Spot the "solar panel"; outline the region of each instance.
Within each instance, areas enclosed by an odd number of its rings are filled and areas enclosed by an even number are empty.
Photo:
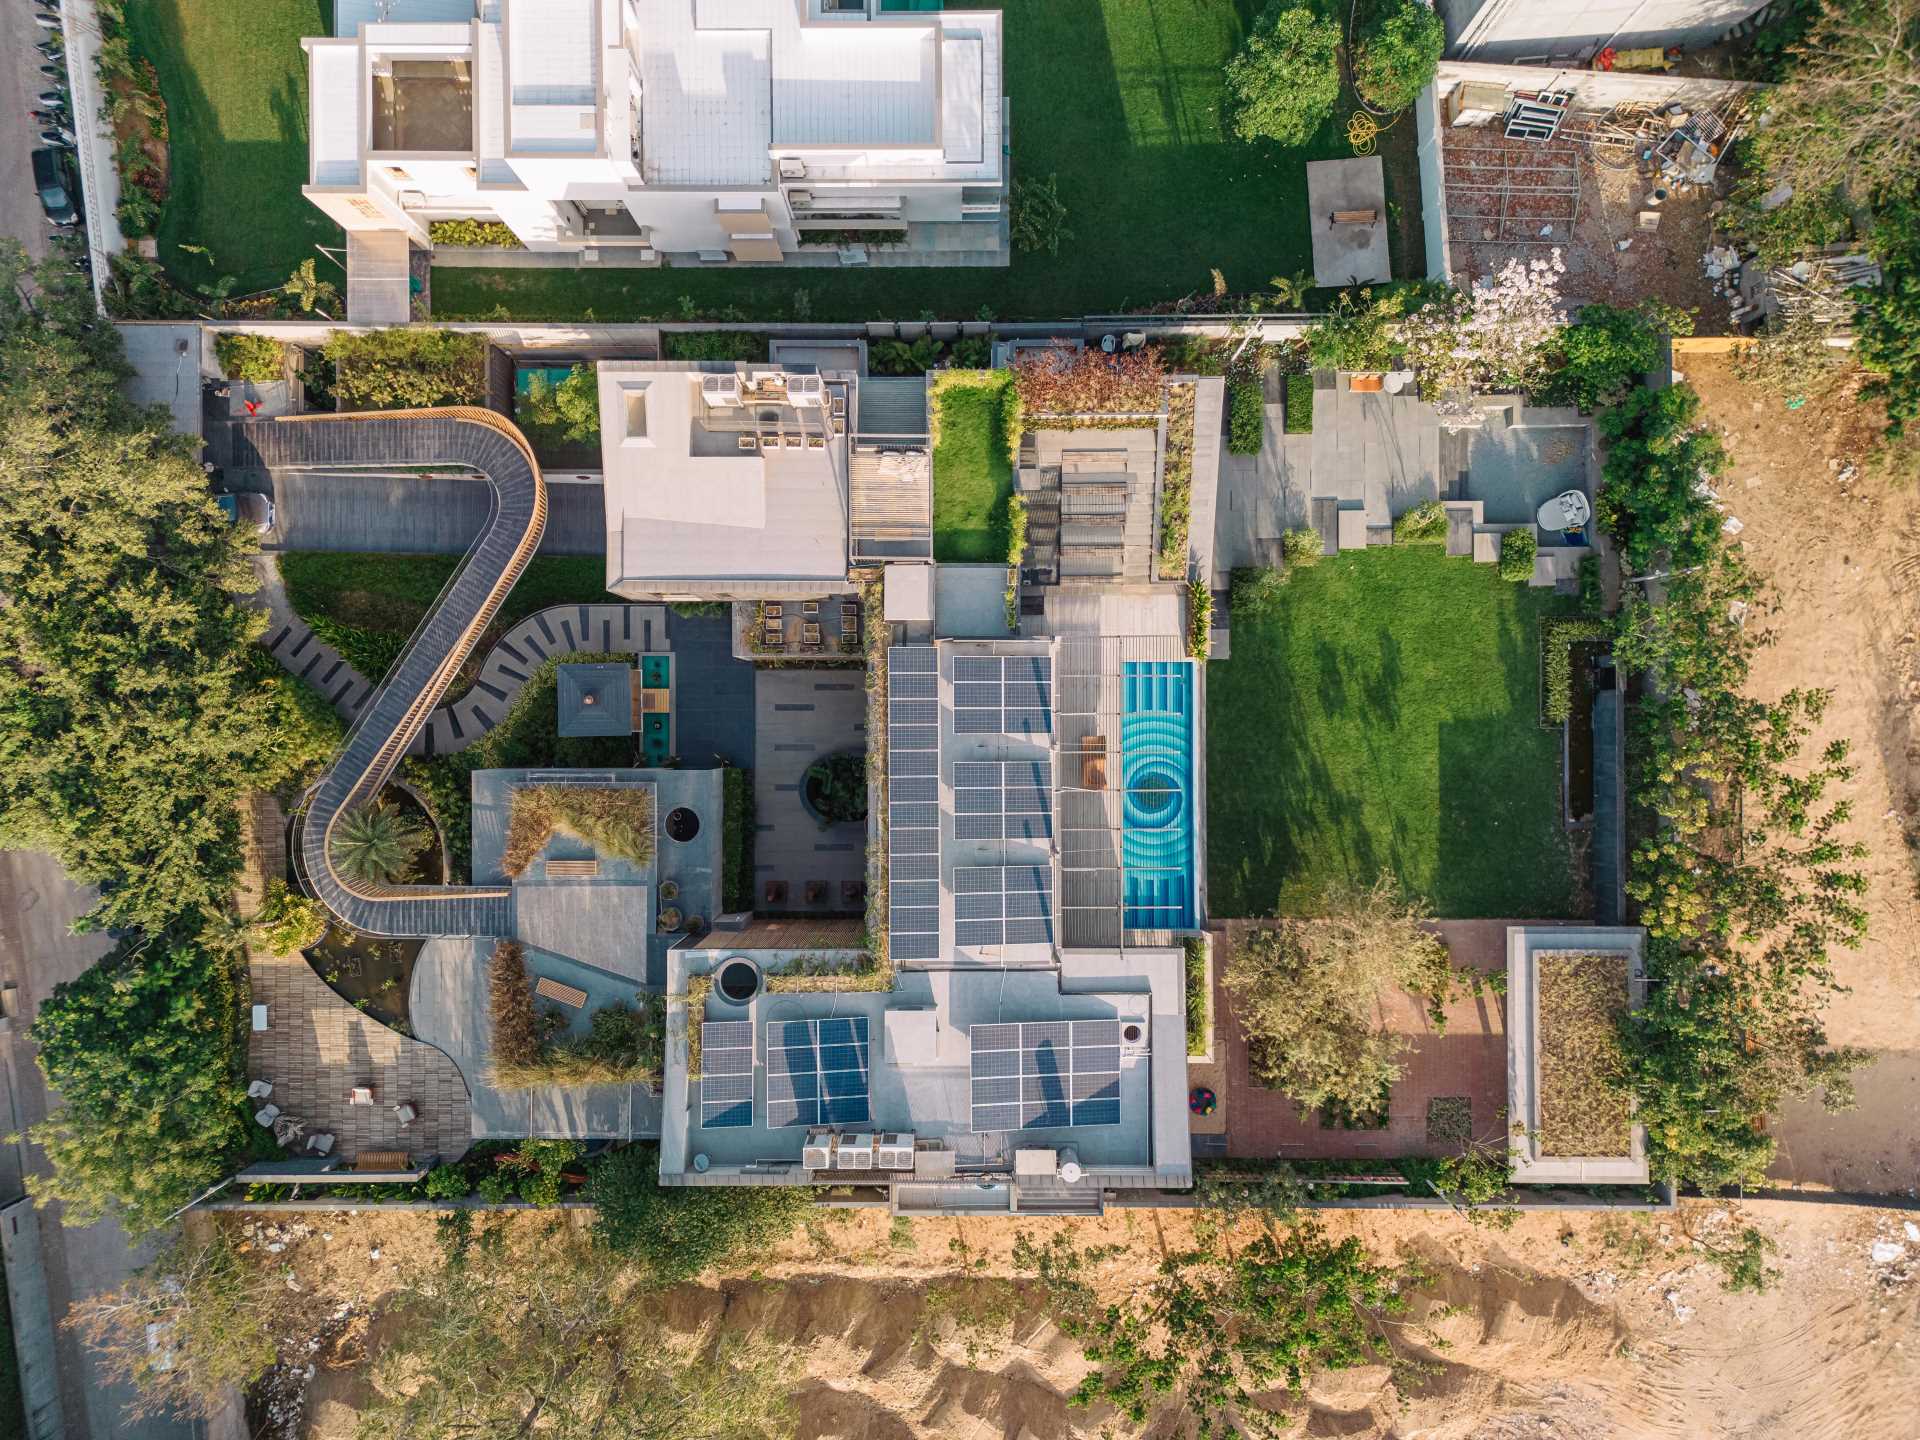
[[[869,1117],[870,1058],[868,1018],[862,1015],[801,1021],[768,1022],[766,1029],[768,1066],[767,1097],[768,1125],[776,1126],[865,1123]]]
[[[890,824],[897,828],[904,829],[933,828],[939,824],[939,810],[937,804],[927,803],[895,803],[890,808]]]
[[[890,849],[896,856],[938,855],[938,831],[934,829],[918,829],[909,828],[890,830]]]
[[[981,1024],[971,1027],[972,1124],[976,1132],[1120,1124],[1120,1021],[1096,1020]]]
[[[889,757],[889,771],[894,776],[923,776],[937,779],[938,767],[938,752],[933,750],[903,751],[894,750]]]
[[[890,888],[890,903],[897,908],[905,908],[937,906],[939,902],[939,887],[935,880],[901,880],[896,878]]]
[[[1002,677],[1002,656],[962,656],[954,658],[953,679],[956,683],[971,682],[999,682]]]
[[[985,815],[973,814],[956,815],[955,820],[955,839],[976,841],[1003,839],[1004,827],[1002,817],[997,813]]]
[[[891,876],[894,881],[937,881],[939,873],[938,855],[910,854],[896,855],[891,865]]]
[[[937,777],[889,777],[889,798],[891,802],[921,802],[938,803],[938,786]]]
[[[996,946],[1005,943],[1005,927],[1001,919],[987,920],[956,921],[954,929],[956,945],[967,947]]]
[[[1003,713],[999,708],[955,710],[954,715],[954,730],[956,734],[991,734],[996,735],[1004,733],[1001,721]]]
[[[1001,877],[1004,872],[998,867],[956,867],[953,880],[953,891],[958,894],[998,891],[1004,888]]]
[[[1006,924],[1006,943],[1010,945],[1021,944],[1050,944],[1052,939],[1051,925],[1049,920],[1037,918],[1009,918]]]
[[[997,893],[956,895],[954,913],[956,920],[1001,919],[1003,914],[1003,896]]]
[[[956,683],[953,687],[953,704],[956,709],[965,708],[985,707],[999,709],[1003,703],[1003,687],[998,683],[970,683]]]
[[[891,725],[938,725],[939,707],[937,700],[915,699],[892,699],[889,703],[889,721]]]
[[[954,809],[956,814],[998,814],[1003,810],[1002,793],[999,789],[956,789],[954,793]]]
[[[934,700],[938,698],[938,676],[933,673],[890,673],[887,691],[890,699],[919,699]]]
[[[938,933],[890,935],[888,941],[889,954],[893,959],[903,961],[917,961],[936,960],[940,958],[940,946]]]
[[[998,762],[960,761],[953,766],[953,785],[957,788],[990,787],[1001,783],[1001,766]]]
[[[898,646],[889,648],[888,655],[889,674],[922,673],[937,674],[937,661],[935,649],[930,646]]]
[[[751,1022],[737,1021],[701,1022],[701,1125],[707,1128],[738,1128],[751,1125],[753,1116],[754,1078],[753,1028]]]

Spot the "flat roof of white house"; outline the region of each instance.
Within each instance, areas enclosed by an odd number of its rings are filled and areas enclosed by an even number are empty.
[[[654,362],[602,362],[598,368],[610,585],[619,581],[766,580],[846,581],[848,514],[845,436],[828,437],[825,409],[803,410],[772,402],[714,406],[702,399],[702,382],[712,375],[780,375],[769,367],[714,365],[693,369]]]

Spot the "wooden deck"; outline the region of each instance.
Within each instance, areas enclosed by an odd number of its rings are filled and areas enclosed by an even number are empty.
[[[932,458],[923,450],[859,447],[851,456],[851,531],[853,559],[922,559],[932,557]]]

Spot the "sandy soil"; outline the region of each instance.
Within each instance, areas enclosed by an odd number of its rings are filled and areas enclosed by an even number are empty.
[[[1669,1216],[1526,1216],[1505,1233],[1426,1213],[1331,1213],[1333,1232],[1358,1231],[1378,1253],[1420,1256],[1436,1277],[1414,1307],[1446,1344],[1426,1347],[1407,1331],[1397,1343],[1432,1364],[1431,1374],[1400,1389],[1383,1365],[1322,1377],[1295,1407],[1309,1436],[1418,1437],[1429,1440],[1626,1440],[1630,1437],[1868,1440],[1912,1435],[1911,1397],[1920,1378],[1920,1229],[1901,1213],[1771,1201],[1739,1209],[1701,1204]],[[937,1436],[1053,1440],[1135,1432],[1108,1409],[1071,1407],[1066,1398],[1085,1370],[1077,1345],[1056,1331],[1032,1289],[1009,1282],[1013,1236],[1070,1227],[1083,1247],[1120,1243],[1125,1252],[1099,1269],[1096,1283],[1110,1297],[1145,1285],[1164,1250],[1184,1244],[1191,1216],[1181,1211],[1125,1211],[1094,1221],[919,1220],[902,1228],[881,1212],[836,1212],[793,1238],[757,1270],[675,1290],[664,1300],[668,1323],[689,1335],[718,1328],[767,1333],[801,1347],[806,1375],[797,1396],[802,1440],[909,1440]],[[354,1315],[317,1351],[307,1402],[312,1440],[347,1440],[364,1393],[364,1358],[381,1343],[378,1300],[402,1265],[431,1256],[431,1217],[300,1216],[307,1230],[282,1253],[322,1306],[351,1305]],[[1779,1278],[1764,1295],[1729,1295],[1693,1240],[1721,1241],[1751,1223],[1776,1240]],[[1165,1412],[1144,1433],[1183,1434],[1183,1416]]]
[[[1703,393],[1705,417],[1720,429],[1732,455],[1722,497],[1746,526],[1740,538],[1756,570],[1774,585],[1778,607],[1764,622],[1775,640],[1757,656],[1750,692],[1768,699],[1796,686],[1829,688],[1832,702],[1808,749],[1845,737],[1858,773],[1846,790],[1854,811],[1845,835],[1870,846],[1870,938],[1858,952],[1839,952],[1837,975],[1850,992],[1833,998],[1826,1013],[1831,1041],[1875,1050],[1877,1059],[1858,1074],[1859,1108],[1830,1116],[1816,1103],[1794,1104],[1779,1120],[1781,1155],[1774,1174],[1785,1180],[1861,1191],[1914,1193],[1920,1181],[1920,906],[1916,906],[1916,861],[1920,853],[1920,649],[1920,564],[1920,495],[1867,473],[1878,413],[1854,398],[1855,381],[1792,412],[1778,398],[1738,382],[1722,357],[1692,356],[1678,361],[1686,379]]]

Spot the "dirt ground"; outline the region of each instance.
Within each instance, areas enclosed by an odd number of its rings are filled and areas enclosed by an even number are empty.
[[[1868,467],[1878,414],[1854,396],[1855,381],[1792,411],[1777,397],[1738,382],[1724,356],[1681,356],[1676,365],[1703,396],[1705,418],[1720,429],[1731,456],[1722,499],[1745,526],[1739,537],[1757,571],[1773,585],[1779,608],[1764,621],[1775,641],[1757,654],[1750,690],[1770,699],[1793,687],[1827,687],[1833,698],[1809,751],[1846,737],[1857,773],[1845,790],[1854,810],[1844,836],[1868,844],[1870,937],[1858,952],[1840,952],[1836,971],[1849,992],[1832,998],[1826,1014],[1831,1042],[1872,1049],[1877,1058],[1858,1075],[1859,1107],[1846,1115],[1829,1115],[1817,1104],[1795,1104],[1779,1119],[1780,1158],[1774,1172],[1783,1180],[1852,1190],[1913,1193],[1920,1180],[1920,906],[1916,902],[1920,833],[1920,587],[1920,496],[1911,485],[1890,484]]]
[[[1899,1212],[1769,1201],[1738,1209],[1697,1203],[1672,1216],[1525,1216],[1506,1232],[1431,1213],[1331,1212],[1326,1221],[1334,1234],[1359,1233],[1378,1254],[1420,1257],[1434,1275],[1409,1317],[1432,1326],[1404,1328],[1394,1343],[1432,1369],[1402,1389],[1383,1365],[1323,1376],[1293,1408],[1307,1436],[1420,1437],[1424,1440],[1713,1440],[1894,1440],[1912,1435],[1911,1400],[1920,1372],[1920,1227]],[[768,1334],[799,1346],[806,1375],[796,1396],[801,1440],[913,1440],[931,1436],[1051,1440],[1137,1433],[1110,1409],[1071,1407],[1067,1397],[1086,1369],[1077,1344],[1056,1331],[1031,1289],[1009,1283],[1013,1237],[1070,1228],[1081,1248],[1119,1243],[1125,1251],[1095,1272],[1101,1293],[1113,1297],[1148,1284],[1161,1255],[1189,1239],[1190,1211],[1124,1211],[1096,1220],[893,1220],[883,1212],[830,1212],[768,1256],[758,1269],[676,1289],[663,1300],[669,1326],[690,1336],[722,1329]],[[363,1367],[380,1342],[379,1299],[403,1265],[431,1259],[432,1217],[359,1214],[298,1217],[298,1225],[254,1231],[255,1243],[279,1243],[293,1278],[326,1314],[351,1313],[313,1353],[315,1374],[306,1397],[310,1440],[348,1440],[364,1393]],[[1762,1295],[1727,1293],[1694,1241],[1723,1242],[1750,1223],[1775,1240],[1778,1280]],[[1181,1435],[1183,1416],[1163,1412],[1140,1434]]]
[[[1656,182],[1632,170],[1596,165],[1587,146],[1563,140],[1542,144],[1507,140],[1488,128],[1444,131],[1451,217],[1448,228],[1454,281],[1462,286],[1495,273],[1511,258],[1544,259],[1557,248],[1568,270],[1560,290],[1571,303],[1604,302],[1627,306],[1652,297],[1694,312],[1697,334],[1727,334],[1730,318],[1726,299],[1716,296],[1701,263],[1712,233],[1713,192],[1697,189],[1671,194],[1663,203],[1649,203]],[[1515,157],[1531,164],[1513,171],[1514,189],[1503,200],[1495,188],[1503,163]],[[1658,210],[1658,229],[1641,232],[1637,215],[1645,209]],[[1579,193],[1577,212],[1564,194],[1540,193],[1569,187],[1577,173]],[[1632,241],[1624,252],[1615,247],[1620,240]]]

